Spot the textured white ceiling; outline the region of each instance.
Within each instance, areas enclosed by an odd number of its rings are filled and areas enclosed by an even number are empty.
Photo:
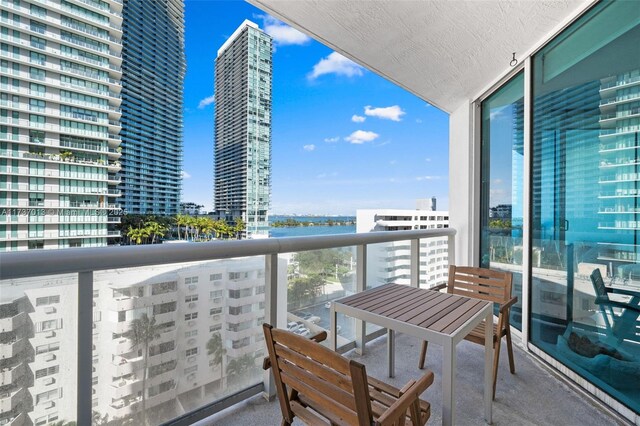
[[[326,45],[444,110],[450,112],[473,97],[507,71],[514,51],[519,60],[570,16],[585,8],[589,0],[502,0],[480,1],[414,0],[246,0],[250,3],[291,25]]]

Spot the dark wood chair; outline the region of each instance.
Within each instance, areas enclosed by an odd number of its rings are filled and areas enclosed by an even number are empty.
[[[269,354],[263,365],[265,369],[272,368],[281,411],[283,416],[282,425],[291,425],[295,416],[308,425],[356,425],[360,426],[383,425],[424,425],[430,416],[430,404],[418,398],[431,384],[435,378],[430,370],[417,380],[411,380],[401,390],[367,376],[365,366],[353,360],[348,359],[318,343],[326,338],[326,331],[308,339],[287,331],[274,328],[268,324],[263,324],[265,339]]]
[[[435,290],[446,288],[448,293],[491,301],[499,305],[498,323],[493,325],[494,363],[493,368],[493,398],[495,399],[497,376],[497,371],[502,337],[506,337],[506,341],[508,353],[510,372],[514,374],[515,370],[509,319],[510,307],[517,302],[517,297],[511,297],[512,283],[512,276],[510,272],[497,271],[484,268],[468,267],[458,267],[450,264],[449,271],[449,279],[448,284],[442,284],[433,288]],[[464,339],[483,345],[485,344],[485,325],[483,321],[467,335]],[[428,346],[428,342],[423,342],[419,364],[420,369],[424,368]]]

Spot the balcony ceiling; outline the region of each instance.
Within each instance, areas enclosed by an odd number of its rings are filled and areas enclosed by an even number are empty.
[[[305,33],[329,47],[447,112],[451,112],[489,86],[508,71],[513,51],[520,60],[543,39],[550,36],[566,19],[585,7],[591,1],[581,0],[537,0],[533,1],[495,0],[491,1],[397,0],[246,0],[250,3]]]

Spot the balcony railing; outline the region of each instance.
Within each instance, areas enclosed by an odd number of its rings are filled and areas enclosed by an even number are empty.
[[[140,386],[150,417],[162,411],[153,408],[182,395],[194,396],[193,389],[200,386],[202,398],[188,406],[198,407],[196,416],[202,418],[256,394],[273,390],[269,378],[256,365],[265,354],[260,324],[266,322],[285,327],[293,321],[311,333],[328,327],[319,316],[327,315],[326,302],[376,285],[366,275],[387,265],[378,263],[380,253],[387,253],[390,246],[409,248],[408,274],[412,285],[418,285],[421,272],[421,240],[440,239],[453,253],[455,229],[437,229],[253,240],[56,250],[4,253],[0,272],[0,284],[10,281],[16,300],[33,297],[32,303],[63,303],[41,323],[25,323],[23,327],[48,327],[38,335],[39,341],[25,343],[42,348],[42,341],[55,345],[69,334],[78,342],[77,351],[58,346],[28,362],[46,362],[45,355],[57,361],[77,364],[76,392],[60,392],[62,396],[76,394],[76,413],[68,413],[64,420],[90,425],[92,414],[126,417],[134,415],[143,407],[138,391],[129,393],[116,390],[108,383],[93,383],[93,369],[110,371],[116,383],[142,376],[144,346],[125,345],[120,352],[129,351],[127,355],[113,353],[145,308],[150,317],[156,306],[165,305],[171,312],[152,317],[163,327],[162,336],[150,342],[148,368],[162,370],[177,363],[173,376],[167,381],[164,373]],[[300,269],[301,253],[318,253],[327,251],[341,256],[328,258],[337,263],[322,271],[323,285],[308,296],[296,295],[296,283],[305,281],[306,275]],[[343,318],[338,333],[339,351],[355,348],[357,343],[379,336],[383,331]],[[136,299],[135,307],[113,310],[113,301],[124,289]],[[217,334],[225,350],[223,365],[216,364],[209,337]],[[195,415],[177,410],[162,419],[153,418],[154,422],[179,422],[182,416]],[[15,383],[36,394],[41,391],[37,380],[31,383],[26,379]],[[105,334],[120,333],[111,341],[91,338],[103,326]],[[164,297],[154,296],[156,289],[168,285],[179,290]],[[68,324],[74,324],[72,330],[63,329]],[[237,373],[243,368],[252,373]]]

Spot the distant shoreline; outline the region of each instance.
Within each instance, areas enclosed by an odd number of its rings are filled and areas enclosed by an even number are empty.
[[[329,227],[338,226],[355,226],[356,223],[355,218],[351,219],[343,220],[336,220],[329,218],[322,220],[297,220],[292,217],[289,217],[285,220],[276,220],[269,225],[273,228],[285,228],[302,227],[325,226]],[[305,218],[309,218],[312,216],[302,216]],[[325,216],[316,216],[319,217],[327,217]]]

